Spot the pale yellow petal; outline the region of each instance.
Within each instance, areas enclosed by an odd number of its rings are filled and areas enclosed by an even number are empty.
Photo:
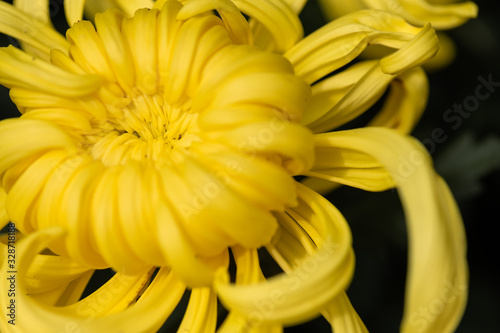
[[[370,8],[389,11],[401,16],[413,24],[422,26],[429,22],[435,29],[448,29],[456,27],[477,16],[478,9],[476,4],[470,1],[442,5],[432,4],[425,0],[362,0],[368,8]]]
[[[409,265],[406,292],[404,316],[401,328],[401,332],[453,332],[463,313],[467,297],[468,273],[466,258],[466,246],[462,221],[457,206],[444,182],[433,171],[431,161],[424,147],[413,139],[401,136],[397,132],[382,128],[365,128],[317,135],[316,147],[329,147],[333,150],[342,149],[352,149],[371,156],[379,161],[387,169],[398,188],[407,218],[409,243]],[[437,307],[441,310],[431,317],[424,317],[425,311],[431,311]]]

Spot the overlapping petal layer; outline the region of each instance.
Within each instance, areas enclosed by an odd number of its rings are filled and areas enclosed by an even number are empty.
[[[85,331],[155,332],[171,314],[187,287],[191,289],[190,300],[179,331],[215,332],[217,319],[217,296],[230,311],[219,332],[283,332],[283,326],[299,323],[323,314],[336,332],[367,332],[345,294],[355,266],[348,224],[334,206],[312,190],[294,181],[293,175],[306,175],[377,192],[397,185],[408,215],[411,247],[403,332],[446,332],[454,329],[465,305],[467,283],[464,240],[459,214],[445,184],[435,175],[421,147],[388,130],[372,129],[312,135],[339,127],[366,111],[391,87],[388,99],[371,124],[409,132],[424,109],[429,85],[420,66],[435,55],[439,44],[431,26],[415,27],[393,14],[370,10],[347,15],[305,38],[297,14],[305,4],[304,0],[128,1],[86,1],[85,10],[96,24],[81,20],[84,1],[65,1],[66,16],[71,27],[66,40],[53,31],[47,10],[38,12],[20,0],[0,14],[0,30],[20,39],[25,52],[12,47],[0,50],[0,82],[11,89],[11,97],[23,115],[18,119],[0,121],[0,221],[3,225],[11,220],[26,237],[18,242],[18,304],[24,315],[16,330],[48,332],[79,329]],[[324,79],[359,56],[371,44],[386,45],[395,51],[377,60],[362,62]],[[94,270],[112,267],[117,273],[89,297],[79,299]],[[257,249],[265,247],[284,272],[266,279],[262,273]],[[423,322],[419,311],[439,303],[443,303],[441,312]],[[40,27],[41,38],[20,30],[16,22],[25,22],[30,29]],[[232,252],[237,266],[235,283],[231,284],[228,269]],[[416,168],[402,176],[402,158]],[[431,270],[431,282],[423,286],[424,271]],[[1,318],[0,330],[8,332],[13,328]],[[2,281],[0,288],[4,296],[9,283]],[[2,260],[1,272],[7,274],[7,262]],[[48,1],[39,0],[35,7],[48,6]],[[3,308],[10,300],[1,296],[0,304]]]

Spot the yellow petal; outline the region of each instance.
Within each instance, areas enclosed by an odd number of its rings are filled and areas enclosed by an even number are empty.
[[[246,316],[235,311],[230,312],[217,332],[220,333],[232,333],[240,330],[244,330],[249,333],[283,333],[283,326],[279,323],[266,323],[262,320],[263,314],[258,312],[252,313]],[[232,250],[235,260],[237,268],[236,275],[236,284],[241,285],[250,284],[264,281],[265,279],[260,267],[258,254],[256,250],[250,250],[239,247],[233,247]],[[272,312],[274,308],[273,302],[281,300],[280,295],[273,294],[274,299],[266,303],[266,314],[268,311]]]
[[[64,9],[66,18],[68,23],[70,27],[76,22],[77,22],[82,19],[84,8],[84,6],[85,0],[64,0]]]
[[[51,49],[59,49],[66,52],[68,48],[68,44],[64,38],[52,27],[49,14],[49,6],[47,0],[38,0],[32,1],[18,0],[14,1],[15,7],[5,2],[0,2],[0,32],[20,40],[25,51],[29,53],[45,60],[49,60],[49,54]]]
[[[288,273],[273,277],[264,282],[247,285],[233,285],[229,283],[228,278],[221,270],[216,277],[215,284],[221,300],[230,310],[236,311],[247,316],[258,316],[262,322],[290,324],[302,322],[318,314],[322,308],[345,288],[351,277],[353,266],[353,258],[350,243],[350,231],[345,221],[338,211],[325,199],[299,184],[299,196],[303,201],[296,207],[290,210],[299,219],[307,220],[323,235],[324,239],[322,243],[318,244],[318,250],[312,254],[303,258],[298,257],[299,263]],[[266,304],[270,302],[270,297],[278,295],[281,299],[286,301],[275,303],[273,311],[267,311],[263,314],[261,304]]]
[[[434,32],[428,27],[421,29],[413,27],[397,16],[385,12],[365,10],[353,13],[336,20],[316,31],[302,40],[285,54],[295,67],[297,74],[305,79],[308,83],[312,83],[353,60],[370,44],[381,44],[392,48],[401,49],[387,59],[382,57],[382,68],[385,73],[394,74],[406,69],[419,65],[433,57],[438,49],[438,42]],[[405,61],[404,56],[409,56]]]
[[[298,41],[303,37],[303,30],[302,25],[297,15],[292,11],[291,7],[281,0],[270,0],[272,1],[256,0],[252,1],[246,0],[234,0],[235,5],[243,12],[255,20],[254,24],[255,44],[266,49],[270,49],[278,53],[283,53],[292,47]],[[265,42],[271,38],[271,44],[266,46]],[[259,32],[265,36],[258,36]],[[261,38],[265,43],[259,42]],[[264,27],[264,31],[260,30]]]
[[[68,152],[62,149],[58,149],[47,152],[31,163],[15,182],[9,191],[5,207],[11,218],[16,222],[18,230],[27,234],[37,229],[36,208],[38,197],[49,177],[55,172],[62,172],[63,168],[61,166],[68,156]]]
[[[125,276],[118,274],[86,301],[85,299],[69,306],[56,307],[47,305],[41,305],[26,294],[26,286],[23,278],[37,252],[44,248],[53,240],[62,236],[63,232],[57,227],[36,232],[28,236],[17,244],[17,252],[19,265],[17,275],[16,306],[23,312],[23,320],[16,320],[16,329],[22,332],[30,332],[34,326],[38,332],[49,332],[79,329],[90,332],[105,331],[121,331],[125,333],[134,333],[143,331],[154,332],[158,330],[174,309],[182,296],[185,286],[181,283],[166,269],[161,269],[136,303],[134,297],[143,290],[141,285],[148,282],[143,276]],[[0,305],[6,308],[10,302],[8,297],[9,281],[4,278],[0,283]],[[3,332],[11,332],[13,327],[4,320],[0,320],[0,327]],[[2,275],[7,276],[7,266],[2,262],[1,271]],[[114,313],[105,315],[105,311]]]
[[[110,10],[103,13],[99,13],[95,15],[95,24],[97,33],[101,39],[111,65],[119,83],[128,93],[135,82],[135,71],[133,70],[134,66],[131,52],[130,52],[121,32],[121,28],[123,20],[123,14],[117,10]]]
[[[199,0],[195,2],[187,2],[180,11],[177,17],[180,20],[185,20],[196,15],[212,10],[216,10],[223,20],[226,29],[229,33],[233,42],[236,44],[251,44],[252,40],[252,36],[247,22],[244,17],[235,5],[231,1],[225,0]]]
[[[0,83],[10,88],[16,87],[34,90],[62,96],[74,97],[86,95],[98,89],[99,87],[100,78],[93,75],[78,75],[67,72],[38,58],[29,55],[11,46],[0,50]]]
[[[2,229],[9,223],[10,219],[10,218],[7,213],[5,207],[6,200],[7,198],[7,194],[6,194],[4,189],[0,187],[0,229]]]
[[[206,287],[204,288],[194,288],[191,292],[189,303],[180,326],[177,332],[191,332],[210,333],[215,332],[217,317],[217,296],[211,288]]]
[[[138,9],[147,8],[152,8],[154,4],[155,3],[151,0],[113,0],[119,7],[127,16],[132,17],[134,14]]]
[[[466,259],[466,247],[463,226],[459,211],[445,183],[433,171],[431,161],[423,146],[415,141],[383,128],[365,128],[317,135],[317,147],[329,147],[333,150],[342,149],[352,149],[371,156],[376,159],[387,169],[397,186],[407,218],[410,249],[404,316],[401,326],[401,332],[452,332],[458,324],[464,310],[467,297],[468,273]],[[431,312],[432,316],[422,317]]]
[[[383,73],[398,74],[408,69],[422,64],[434,57],[439,49],[439,41],[435,32],[432,28],[430,24],[426,24],[422,29],[410,42],[392,54],[381,59],[380,63]]]
[[[322,135],[317,137],[317,144],[315,152],[316,157],[314,165],[311,170],[305,173],[306,176],[315,177],[332,181],[338,183],[363,189],[369,191],[383,191],[388,189],[394,187],[394,183],[390,175],[382,165],[375,159],[370,156],[351,149],[333,149],[322,146]]]
[[[383,10],[387,10],[403,17],[413,24],[422,26],[430,22],[435,29],[448,29],[456,27],[477,16],[478,9],[475,3],[469,1],[465,2],[442,5],[432,4],[425,0],[364,0],[365,5],[369,8]]]
[[[33,119],[26,120],[18,119],[8,119],[0,121],[0,141],[4,145],[0,152],[0,174],[2,174],[9,168],[23,159],[43,152],[52,149],[66,149],[69,151],[74,151],[74,142],[70,139],[68,135],[59,128],[47,122]]]
[[[311,122],[308,127],[317,133],[327,131],[338,127],[354,119],[368,109],[380,99],[389,84],[395,77],[390,74],[384,73],[380,65],[376,62],[369,62],[372,66],[344,95],[342,90],[325,91],[317,100],[316,104],[323,100],[332,98],[329,94],[333,94],[333,99],[337,99],[336,94],[342,96],[332,107],[330,103],[322,105],[323,110],[327,107],[331,108],[320,117]],[[330,78],[318,84],[323,86],[323,82],[327,85],[335,80],[334,77]],[[317,115],[321,114],[311,110],[312,113]]]
[[[420,119],[426,107],[429,93],[429,85],[427,77],[424,70],[420,67],[416,67],[405,72],[391,82],[389,94],[382,109],[370,122],[368,126],[378,126],[391,128],[396,130],[402,134],[409,134]]]
[[[106,55],[105,48],[94,27],[89,21],[81,21],[74,24],[72,28],[67,31],[66,35],[70,45],[69,53],[74,62],[84,69],[88,73],[95,73],[104,76],[108,81],[112,82],[116,81],[114,73],[111,68],[110,63]]]
[[[368,333],[367,329],[354,309],[351,304],[348,297],[345,293],[342,293],[333,300],[326,308],[323,313],[323,314],[332,326],[333,331],[336,333]]]

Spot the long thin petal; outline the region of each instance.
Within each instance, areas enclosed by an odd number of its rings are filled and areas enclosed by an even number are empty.
[[[50,93],[61,96],[75,97],[86,95],[98,89],[99,87],[100,78],[93,75],[77,75],[66,71],[40,59],[29,55],[18,49],[12,46],[0,50],[0,83],[10,88],[15,87],[25,88],[37,91]]]
[[[50,20],[48,0],[42,0],[30,1],[22,0],[14,1],[15,7],[5,2],[0,2],[0,32],[10,36],[19,40],[26,52],[48,61],[51,49],[59,49],[66,52],[68,48],[68,44],[62,35],[59,34],[53,27]]]
[[[390,55],[388,59],[382,58],[382,69],[384,73],[397,74],[404,70],[418,65],[432,58],[436,53],[439,47],[435,32],[428,27],[420,29],[410,25],[398,16],[379,11],[365,10],[347,15],[330,23],[303,39],[285,54],[295,67],[297,75],[303,77],[307,82],[312,83],[353,60],[370,44],[379,44],[398,49],[395,53]]]
[[[389,94],[382,109],[372,120],[368,126],[377,126],[391,128],[396,130],[402,134],[409,134],[420,119],[426,107],[429,93],[429,85],[426,73],[420,66],[407,71],[391,82]]]
[[[314,165],[311,170],[305,173],[306,176],[315,177],[328,180],[345,185],[357,187],[369,191],[383,191],[388,189],[394,187],[394,183],[390,175],[382,165],[375,159],[370,156],[351,149],[344,148],[335,150],[321,146],[317,146],[315,152],[316,157]],[[318,141],[322,141],[321,137],[320,135]]]
[[[434,4],[427,0],[363,0],[366,6],[370,8],[382,10],[387,10],[403,17],[411,23],[422,26],[429,22],[437,29],[448,29],[456,27],[477,16],[478,8],[476,4],[470,1],[457,3],[453,3],[444,5]]]
[[[178,332],[188,332],[211,333],[215,332],[217,317],[217,297],[213,290],[207,286],[203,288],[194,288],[191,292],[190,300],[182,321],[180,327],[178,328]]]
[[[382,128],[365,128],[324,134],[317,136],[316,147],[330,147],[332,151],[339,149],[352,149],[375,158],[387,169],[398,188],[407,219],[409,240],[409,263],[406,292],[404,316],[401,326],[401,332],[452,332],[458,324],[464,310],[467,297],[468,273],[466,258],[466,244],[462,221],[457,207],[447,187],[441,178],[434,173],[430,159],[423,146],[414,140],[400,135],[393,131]]]
[[[326,308],[323,312],[324,317],[327,319],[332,326],[333,332],[338,333],[367,333],[369,332],[352,306],[347,295],[343,292],[333,300]]]
[[[259,0],[234,0],[234,2],[239,9],[253,19],[255,41],[256,45],[279,53],[283,53],[289,49],[303,37],[303,30],[302,25],[297,15],[292,11],[291,7],[282,0],[271,0],[267,1]]]

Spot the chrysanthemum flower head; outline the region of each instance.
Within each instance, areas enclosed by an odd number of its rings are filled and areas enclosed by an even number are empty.
[[[21,41],[23,50],[10,46],[0,50],[0,83],[10,89],[10,96],[23,115],[0,122],[0,214],[2,226],[11,220],[26,239],[19,242],[16,267],[2,259],[2,272],[15,269],[19,288],[15,301],[22,313],[15,327],[3,316],[0,323],[3,332],[64,331],[69,325],[83,331],[155,332],[172,312],[187,288],[191,290],[190,301],[179,331],[212,332],[216,329],[218,296],[230,312],[219,332],[280,332],[282,328],[323,314],[336,330],[366,330],[344,294],[353,273],[354,262],[348,225],[336,208],[310,188],[295,181],[294,176],[305,175],[378,192],[397,185],[408,214],[411,245],[406,310],[401,329],[406,332],[451,331],[457,324],[465,305],[467,277],[460,217],[444,182],[432,171],[431,161],[420,144],[398,133],[408,132],[424,109],[428,85],[420,65],[434,56],[438,48],[437,36],[428,24],[420,29],[389,13],[365,10],[344,17],[305,38],[297,14],[303,2],[204,0],[179,1],[168,0],[142,7],[124,2],[103,12],[93,7],[95,23],[74,20],[84,10],[82,1],[68,3],[67,14],[71,26],[64,39],[51,28],[47,13],[38,20],[22,0],[15,7],[0,2],[0,29]],[[422,324],[414,315],[419,307],[428,306],[449,283],[461,289],[461,296],[445,304],[440,314]],[[364,113],[390,88],[389,98],[371,125],[386,126],[345,131],[329,132]],[[380,59],[358,63],[333,76],[328,75],[353,61],[370,44],[383,44],[396,50]],[[91,296],[79,299],[94,270],[111,268],[117,273]],[[257,250],[264,247],[285,272],[267,280],[262,273]],[[5,281],[0,284],[2,308],[9,302]],[[238,266],[234,282],[228,271],[231,254]],[[412,162],[413,172],[403,174],[400,160]],[[261,310],[271,301],[272,311]]]

